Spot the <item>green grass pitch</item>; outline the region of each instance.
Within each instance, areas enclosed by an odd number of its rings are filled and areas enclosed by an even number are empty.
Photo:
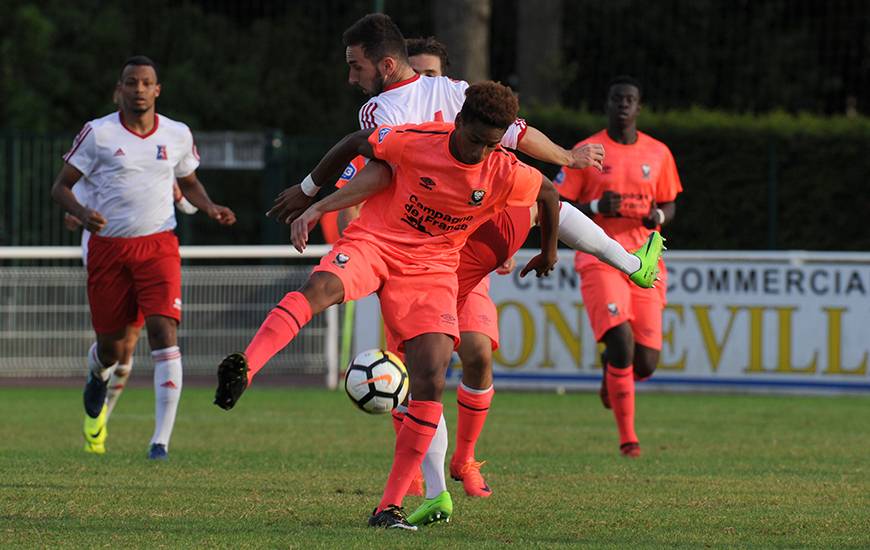
[[[498,393],[477,452],[495,494],[489,500],[468,500],[457,482],[448,481],[455,503],[454,520],[413,533],[372,530],[364,522],[379,498],[389,465],[393,440],[389,417],[370,417],[356,410],[342,393],[323,390],[254,387],[230,413],[211,405],[211,389],[185,388],[168,463],[150,463],[144,458],[152,427],[153,391],[146,389],[127,389],[109,425],[108,453],[100,458],[83,453],[81,437],[81,393],[73,389],[0,389],[0,547],[221,548],[571,548],[576,547],[623,548],[870,547],[870,401],[865,397],[821,397],[640,394],[638,428],[645,455],[635,462],[619,457],[613,420],[591,393]],[[455,393],[445,397],[449,427],[455,426]],[[420,500],[408,497],[406,507],[412,510]]]

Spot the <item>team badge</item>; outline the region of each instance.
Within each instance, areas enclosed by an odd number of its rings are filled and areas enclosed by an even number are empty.
[[[159,160],[168,160],[167,149],[165,145],[157,145],[157,152],[156,159]]]
[[[563,183],[566,177],[564,169],[561,169],[556,175],[553,181],[554,184],[558,185]]]
[[[388,127],[383,127],[385,128],[380,129],[378,133],[378,142],[379,144],[383,142],[384,138],[390,133],[392,129]]]
[[[477,189],[472,191],[470,200],[468,204],[474,206],[479,206],[482,202],[485,195],[485,190]]]
[[[352,163],[347,165],[342,174],[340,179],[345,180],[350,180],[356,175],[357,169]]]
[[[619,312],[618,308],[615,303],[608,303],[607,306],[608,311],[611,316],[616,316],[620,313]]]
[[[647,164],[642,164],[641,167],[642,174],[644,179],[649,179],[651,173],[651,169],[649,165]]]
[[[340,268],[344,268],[350,259],[349,256],[343,253],[338,253],[332,262]]]

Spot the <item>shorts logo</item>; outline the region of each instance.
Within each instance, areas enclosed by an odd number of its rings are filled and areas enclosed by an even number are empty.
[[[182,302],[180,298],[175,298],[172,307],[180,311],[182,308]]]
[[[620,313],[619,312],[617,305],[614,303],[608,303],[607,306],[608,311],[611,316],[616,316]]]
[[[555,177],[553,181],[554,184],[559,185],[563,183],[566,177],[564,169],[563,169],[559,171],[559,172]]]
[[[378,144],[382,143],[384,139],[392,129],[388,127],[384,127],[379,130],[378,135]]]
[[[348,164],[343,173],[342,174],[340,179],[345,180],[351,180],[355,176],[357,171],[356,167],[352,164]]]
[[[649,165],[647,164],[642,164],[641,167],[641,171],[644,179],[649,179],[651,174],[651,169]]]
[[[343,253],[339,253],[334,257],[333,263],[340,268],[344,268],[350,259],[349,256]]]
[[[481,189],[472,190],[471,198],[468,204],[474,206],[480,206],[485,195],[486,191]]]
[[[436,183],[435,181],[428,177],[421,177],[419,182],[421,186],[428,190],[432,190],[435,187]]]
[[[447,313],[441,315],[441,320],[446,323],[449,324],[455,324],[457,323],[457,319],[454,315]]]
[[[157,150],[156,159],[159,160],[168,160],[167,149],[165,145],[157,145]]]

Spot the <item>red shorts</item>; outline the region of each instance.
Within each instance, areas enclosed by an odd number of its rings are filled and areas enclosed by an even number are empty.
[[[496,306],[489,295],[489,277],[487,276],[471,291],[458,313],[460,333],[469,332],[475,332],[485,334],[491,341],[493,351],[499,347],[498,315]]]
[[[429,265],[416,269],[405,261],[394,259],[383,248],[364,240],[342,238],[333,245],[332,251],[321,259],[320,264],[314,268],[314,272],[322,271],[334,274],[341,280],[344,287],[344,302],[359,299],[377,291],[385,326],[388,349],[403,352],[405,341],[425,333],[443,333],[453,338],[455,347],[459,343],[459,334],[456,310],[457,284],[455,272],[445,268],[440,270]]]
[[[578,266],[580,277],[582,296],[596,340],[601,341],[607,331],[614,327],[626,322],[630,323],[636,343],[657,350],[662,350],[662,314],[666,301],[667,278],[664,264],[660,264],[661,272],[661,280],[654,289],[642,289],[630,281],[627,275],[599,261],[589,264],[587,260],[582,267]]]
[[[129,238],[103,237],[95,233],[89,238],[87,258],[88,295],[94,330],[98,333],[113,333],[129,325],[143,326],[145,317],[156,315],[166,316],[181,322],[181,263],[177,238],[171,230],[151,235]]]

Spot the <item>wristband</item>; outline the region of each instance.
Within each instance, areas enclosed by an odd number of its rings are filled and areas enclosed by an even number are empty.
[[[309,197],[314,197],[320,191],[320,187],[315,184],[310,174],[302,181],[301,186],[303,193]]]
[[[188,201],[183,195],[175,204],[176,209],[177,209],[183,213],[190,215],[195,214],[198,210],[198,208]]]
[[[593,199],[589,204],[590,211],[594,214],[598,214],[599,213],[599,209],[598,207],[599,203],[599,199]]]
[[[658,208],[657,207],[656,212],[656,213],[658,221],[658,225],[663,225],[665,220],[665,214],[662,209]]]

